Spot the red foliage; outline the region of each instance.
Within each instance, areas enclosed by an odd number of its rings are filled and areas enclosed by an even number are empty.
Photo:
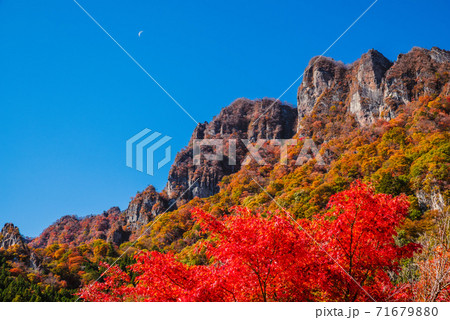
[[[329,254],[330,258],[326,263],[327,276],[320,279],[325,281],[321,284],[326,300],[338,300],[347,301],[368,300],[368,294],[361,289],[361,285],[376,300],[383,300],[392,295],[397,295],[396,288],[391,282],[386,271],[393,273],[400,271],[399,264],[401,259],[410,257],[419,248],[415,243],[402,247],[396,246],[394,238],[397,234],[396,229],[407,215],[409,204],[405,195],[394,198],[390,195],[380,194],[375,194],[371,188],[359,182],[355,182],[349,190],[337,194],[331,198],[328,205],[331,211],[314,221],[314,230],[318,230],[315,236],[323,244],[322,248]],[[350,277],[355,280],[349,282]]]
[[[191,266],[182,263],[171,253],[143,252],[136,255],[137,262],[129,267],[129,271],[137,276],[131,285],[129,275],[117,267],[111,267],[103,283],[95,283],[79,292],[81,298],[91,301],[309,301],[358,301],[406,299],[397,293],[398,287],[391,282],[388,275],[399,271],[399,260],[411,256],[418,246],[398,247],[395,243],[396,228],[405,219],[409,202],[402,196],[395,198],[382,194],[375,194],[372,188],[357,181],[349,190],[335,195],[329,202],[330,212],[311,221],[307,220],[294,221],[288,213],[252,213],[248,209],[237,207],[234,214],[219,219],[197,208],[192,212],[202,230],[211,236],[203,245],[209,260],[209,265]]]
[[[131,281],[130,277],[117,266],[112,266],[111,268],[108,264],[101,263],[101,265],[107,269],[108,276],[104,277],[104,282],[96,282],[89,286],[81,290],[79,294],[86,300],[91,301],[116,302],[119,301],[124,301],[124,297],[129,294],[128,286],[126,285]]]

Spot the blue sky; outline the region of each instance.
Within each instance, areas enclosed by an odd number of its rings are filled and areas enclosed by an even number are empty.
[[[13,221],[25,235],[36,236],[46,227],[65,214],[87,215],[100,213],[114,205],[125,209],[131,197],[151,183],[161,190],[166,182],[169,164],[151,176],[125,166],[125,141],[146,127],[170,136],[173,154],[187,144],[196,124],[141,71],[71,0],[0,0],[0,224]],[[370,5],[371,1],[143,1],[109,1],[79,0],[80,4],[200,122],[209,121],[236,98],[278,97],[303,71],[310,58],[321,53]],[[450,24],[445,14],[450,8],[448,1],[417,1],[381,0],[326,54],[348,64],[373,47],[392,60],[416,46],[450,48]],[[298,82],[281,100],[295,104]]]

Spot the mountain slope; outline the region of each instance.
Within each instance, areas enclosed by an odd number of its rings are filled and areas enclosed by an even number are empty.
[[[304,137],[311,137],[318,146],[326,164],[326,168],[315,168],[325,177],[342,174],[343,185],[348,185],[352,174],[337,165],[339,158],[354,158],[353,152],[365,144],[374,144],[391,125],[386,122],[402,115],[404,125],[422,126],[429,121],[435,126],[433,120],[422,119],[412,124],[411,119],[417,115],[414,109],[427,107],[423,103],[415,102],[421,96],[444,97],[449,94],[450,52],[436,48],[428,49],[414,48],[408,53],[399,55],[397,61],[391,62],[375,50],[370,50],[354,63],[346,65],[324,57],[314,57],[305,71],[305,76],[298,90],[298,105],[296,109],[271,99],[256,100],[238,99],[219,113],[211,122],[200,124],[194,131],[188,146],[178,153],[169,173],[168,182],[164,191],[159,193],[151,186],[136,195],[124,212],[114,207],[102,215],[84,218],[64,217],[48,228],[30,244],[34,247],[43,248],[56,243],[77,246],[99,238],[117,245],[136,238],[144,226],[165,210],[176,200],[173,210],[181,207],[196,197],[208,198],[228,189],[231,181],[238,177],[242,178],[243,172],[253,170],[254,177],[263,177],[262,168],[241,167],[240,163],[249,153],[242,141],[237,143],[237,163],[229,166],[227,152],[230,139],[247,139],[252,142],[262,139]],[[193,165],[193,139],[224,139],[225,161],[208,161],[204,155],[215,153],[212,148],[203,147],[199,165]],[[415,196],[422,207],[443,207],[442,191],[431,191],[417,186]],[[285,167],[264,168],[272,173],[265,178],[274,180],[278,175],[282,176],[299,169],[292,166]],[[276,151],[272,150],[265,155],[274,163],[277,158]],[[441,127],[432,129],[445,132],[449,129],[444,118]],[[311,183],[314,172],[304,168],[312,177],[305,177],[306,184]],[[182,198],[177,199],[188,187],[193,187]],[[340,187],[326,192],[327,196],[337,191]],[[364,178],[368,175],[360,172],[356,177]],[[300,144],[291,153],[299,152]],[[415,130],[422,133],[429,128]],[[239,182],[244,184],[249,182],[245,179]],[[284,190],[286,199],[289,193]],[[325,203],[326,197],[319,203]],[[321,208],[314,205],[310,208]]]

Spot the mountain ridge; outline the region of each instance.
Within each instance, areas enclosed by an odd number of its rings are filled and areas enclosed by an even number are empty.
[[[220,182],[223,178],[239,171],[240,167],[239,163],[248,153],[244,145],[237,144],[237,165],[228,165],[226,161],[221,162],[202,159],[199,166],[192,165],[193,139],[216,138],[224,139],[226,145],[229,139],[266,139],[279,138],[288,139],[297,136],[311,136],[314,123],[305,118],[311,115],[332,114],[333,108],[356,121],[349,125],[348,130],[373,124],[378,120],[392,120],[401,106],[411,102],[423,95],[448,95],[450,91],[448,70],[450,70],[450,52],[434,47],[430,50],[414,47],[409,53],[399,55],[396,61],[391,62],[376,50],[371,49],[352,64],[346,65],[326,57],[313,57],[305,70],[305,74],[297,94],[297,109],[273,99],[252,100],[240,98],[221,110],[219,114],[210,121],[199,124],[195,129],[187,146],[177,154],[170,170],[167,184],[162,192],[157,192],[152,185],[136,195],[125,210],[114,207],[99,215],[82,218],[65,216],[44,230],[41,235],[32,240],[29,245],[36,248],[44,248],[53,243],[66,243],[75,246],[94,239],[102,239],[117,245],[137,238],[136,233],[157,216],[173,205],[172,210],[177,209],[196,197],[205,198],[217,194],[220,190]],[[313,137],[318,139],[319,143],[326,143],[328,138],[317,134]],[[182,198],[178,199],[182,192],[189,188],[189,190]],[[214,151],[205,149],[206,153]],[[198,180],[196,186],[191,185]]]

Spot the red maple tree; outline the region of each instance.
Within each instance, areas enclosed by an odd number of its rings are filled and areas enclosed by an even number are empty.
[[[361,301],[406,299],[407,297],[391,279],[399,270],[399,261],[410,256],[417,250],[417,245],[398,246],[395,242],[396,229],[406,216],[409,203],[403,195],[395,198],[382,194],[375,194],[372,188],[360,182],[355,182],[351,188],[332,197],[328,206],[330,211],[311,220],[302,219],[295,221],[288,212],[265,213],[261,212],[253,213],[246,208],[236,207],[233,214],[218,218],[197,208],[192,212],[203,232],[209,235],[207,240],[198,245],[197,249],[203,248],[209,261],[208,265],[188,265],[178,261],[175,253],[140,252],[135,257],[137,262],[129,267],[129,272],[135,276],[131,284],[129,274],[115,266],[109,269],[103,282],[98,282],[84,288],[78,293],[82,299],[90,301]]]

